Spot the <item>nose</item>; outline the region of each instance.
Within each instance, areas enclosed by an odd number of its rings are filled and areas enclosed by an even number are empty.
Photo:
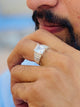
[[[45,5],[51,7],[53,7],[57,5],[58,1],[59,0],[27,0],[27,5],[30,9],[35,10],[39,7]]]

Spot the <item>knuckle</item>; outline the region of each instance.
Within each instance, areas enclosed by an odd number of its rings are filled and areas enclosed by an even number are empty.
[[[11,70],[14,65],[14,61],[13,57],[14,55],[17,59],[18,57],[21,58],[21,60],[23,60],[22,55],[23,54],[24,54],[23,48],[24,50],[25,46],[26,43],[26,47],[30,42],[30,40],[28,39],[23,38],[22,40],[18,42],[18,43],[14,49],[9,56],[7,60],[7,63],[10,70]]]
[[[19,48],[21,51],[21,47],[23,47],[26,42],[27,39],[24,38],[20,40],[17,44],[15,48],[15,49],[18,53]]]
[[[17,52],[22,49],[24,41],[23,39],[19,41],[15,48]]]
[[[11,92],[14,97],[15,95],[15,91],[16,93],[15,89],[17,89],[17,85],[16,84],[11,87]]]
[[[17,44],[16,49],[17,52],[21,52],[24,53],[23,50],[24,49],[27,47],[28,47],[29,43],[30,45],[31,40],[26,38],[24,38]]]
[[[18,97],[19,95],[20,98],[24,98],[24,95],[21,91],[25,90],[24,91],[24,93],[26,92],[26,88],[24,84],[22,85],[21,85],[17,83],[13,85],[11,89],[11,92],[13,96]]]
[[[19,71],[20,73],[21,67],[22,69],[21,65],[18,65],[14,66],[11,70],[11,77],[14,77],[15,73]]]
[[[20,86],[22,85],[16,84],[12,86],[14,87],[11,88],[11,92],[13,96],[17,98],[18,97],[22,99],[23,97],[24,99],[24,95],[21,91],[25,90],[25,89],[24,85]]]

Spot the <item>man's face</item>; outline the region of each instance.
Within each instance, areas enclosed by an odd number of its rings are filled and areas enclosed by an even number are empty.
[[[75,47],[75,48],[80,50],[80,0],[27,0],[27,3],[28,7],[34,11],[33,15],[33,19],[35,22],[37,30],[38,29],[43,29],[47,30],[64,41],[65,42],[74,47]]]

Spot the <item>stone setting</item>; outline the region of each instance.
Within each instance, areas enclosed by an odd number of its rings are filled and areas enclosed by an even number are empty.
[[[43,54],[49,47],[45,45],[43,45],[37,44],[37,45],[34,50],[34,58],[35,62],[39,64],[41,58]]]

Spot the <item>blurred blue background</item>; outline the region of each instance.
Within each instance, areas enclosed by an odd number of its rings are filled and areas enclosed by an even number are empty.
[[[27,35],[28,35],[34,31],[35,26],[32,20],[32,11],[29,9],[28,8],[26,5],[26,0],[0,0],[0,74],[1,74],[8,69],[7,66],[7,58],[12,50],[21,38],[22,38]]]

